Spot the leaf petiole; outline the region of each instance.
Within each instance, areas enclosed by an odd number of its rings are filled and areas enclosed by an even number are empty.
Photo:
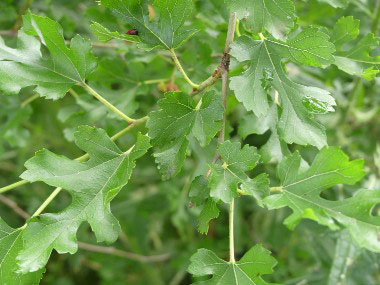
[[[133,119],[126,115],[122,112],[116,107],[103,97],[97,92],[88,85],[87,84],[83,82],[81,86],[85,89],[92,95],[108,108],[113,112],[119,116],[121,118],[129,123],[132,123],[136,121],[136,120]]]
[[[176,65],[178,69],[182,74],[184,78],[191,87],[196,90],[199,89],[200,85],[196,84],[189,78],[179,61],[175,53],[174,49],[171,49],[169,50],[173,60]]]
[[[21,181],[16,182],[7,186],[0,188],[0,193],[4,193],[8,191],[12,190],[16,188],[29,183],[29,182],[25,180],[21,180]]]
[[[230,262],[233,263],[235,262],[235,258],[234,243],[234,200],[233,198],[230,204],[229,215],[229,238],[230,256]]]

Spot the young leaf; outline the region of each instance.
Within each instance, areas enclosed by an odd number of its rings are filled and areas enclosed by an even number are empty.
[[[343,71],[351,75],[360,76],[367,80],[373,80],[380,71],[380,56],[371,56],[372,51],[377,48],[378,48],[380,43],[379,38],[375,37],[374,34],[370,33],[363,37],[358,42],[352,43],[356,40],[360,33],[360,20],[356,20],[352,16],[344,17],[339,19],[334,28],[332,40],[337,48],[337,52],[335,54],[335,60],[334,64]],[[348,50],[343,47],[347,44],[352,45]]]
[[[18,267],[16,258],[19,253],[23,247],[23,242],[21,237],[23,230],[21,229],[14,229],[10,227],[0,218],[0,284],[10,284],[21,285],[25,284],[32,285],[39,285],[44,269],[38,270],[40,271],[25,274],[21,274],[17,273]]]
[[[375,251],[380,252],[380,242],[379,238],[380,226],[380,217],[376,217],[371,214],[371,209],[380,202],[380,191],[376,190],[360,190],[353,197],[338,201],[332,201],[324,199],[320,196],[321,192],[337,184],[347,184],[351,185],[357,182],[365,175],[362,160],[349,161],[348,157],[339,148],[333,147],[326,147],[319,152],[312,164],[307,170],[300,170],[301,157],[297,152],[279,164],[278,173],[281,183],[282,193],[278,194],[272,195],[264,199],[264,203],[271,209],[276,209],[288,206],[294,211],[284,222],[291,230],[299,223],[302,218],[308,218],[316,221],[320,224],[328,226],[330,229],[335,230],[339,228],[338,223],[348,228],[354,240],[362,247]]]
[[[147,125],[149,131],[149,135],[152,139],[153,145],[165,150],[155,154],[164,178],[168,178],[178,173],[184,160],[188,142],[186,137],[191,133],[195,136],[202,146],[209,144],[211,140],[221,128],[221,121],[223,117],[223,107],[220,97],[214,92],[208,92],[204,94],[200,101],[196,104],[191,97],[181,92],[166,93],[166,97],[158,102],[161,109],[150,113]]]
[[[138,36],[144,44],[151,48],[159,47],[167,49],[176,49],[193,35],[196,31],[192,29],[187,29],[183,28],[184,21],[192,14],[192,0],[184,0],[180,1],[174,0],[155,0],[153,4],[153,10],[156,12],[153,19],[149,19],[148,6],[149,1],[143,0],[132,0],[128,1],[118,0],[101,0],[101,4],[111,9],[127,23],[133,26],[138,32]]]
[[[271,33],[274,37],[279,38],[293,27],[295,20],[295,8],[292,0],[261,0],[257,1],[243,0],[225,0],[226,5],[228,6],[231,12],[237,12],[238,18],[240,19],[247,18],[247,26],[255,33],[263,32],[266,30]]]
[[[53,249],[60,253],[75,253],[77,249],[76,233],[80,225],[85,221],[89,223],[99,242],[111,243],[117,239],[119,228],[119,223],[110,211],[110,202],[120,190],[128,181],[135,166],[135,160],[145,154],[150,146],[148,137],[139,134],[135,145],[126,152],[122,152],[103,130],[82,126],[75,134],[75,143],[82,149],[89,154],[90,158],[87,162],[83,163],[60,156],[46,150],[38,151],[36,156],[27,161],[25,165],[27,169],[20,177],[31,182],[42,181],[52,186],[59,187],[67,190],[72,195],[72,204],[58,214],[44,214],[39,217],[30,219],[23,235],[25,247],[18,257],[20,265],[20,271],[24,273],[37,270],[45,265]]]
[[[10,95],[17,94],[22,88],[30,86],[36,86],[35,90],[42,96],[51,99],[55,99],[62,98],[73,85],[84,82],[85,78],[94,70],[96,63],[94,56],[91,53],[91,43],[78,35],[72,39],[70,49],[66,45],[63,36],[62,29],[58,23],[48,18],[34,15],[29,12],[24,18],[24,28],[19,32],[18,39],[18,46],[15,50],[5,45],[4,41],[0,37],[0,91]],[[40,52],[41,44],[34,36],[39,37],[43,45],[45,45],[49,51],[51,57],[45,59]]]
[[[220,284],[247,285],[260,285],[271,284],[264,281],[261,276],[273,273],[273,268],[277,263],[275,259],[271,256],[269,251],[264,248],[260,245],[256,245],[249,250],[238,262],[227,262],[221,259],[212,251],[205,249],[199,249],[190,259],[191,263],[188,269],[189,273],[197,277],[204,276],[213,275],[213,277],[204,282],[198,282],[193,284],[203,284],[216,285]]]
[[[226,141],[218,147],[218,152],[224,162],[223,164],[210,164],[211,173],[209,179],[210,196],[217,200],[221,200],[226,203],[230,203],[232,199],[238,196],[238,186],[243,183],[249,183],[250,178],[244,173],[254,168],[258,162],[260,157],[257,153],[257,148],[246,145],[241,149],[241,144],[237,142]]]
[[[234,91],[237,98],[244,105],[247,110],[252,111],[259,117],[265,116],[269,110],[268,97],[268,88],[272,87],[278,92],[281,102],[282,111],[278,125],[280,136],[289,144],[294,143],[305,145],[310,144],[320,148],[326,144],[326,138],[324,127],[311,118],[313,113],[326,113],[332,111],[335,104],[334,98],[330,96],[328,92],[314,87],[309,87],[295,83],[289,79],[282,65],[282,60],[286,58],[296,63],[317,66],[326,65],[334,61],[333,55],[334,47],[328,40],[328,36],[314,28],[309,28],[286,42],[282,42],[271,39],[254,40],[245,36],[240,37],[232,46],[231,55],[241,62],[249,61],[249,69],[240,76],[232,77],[230,87]]]

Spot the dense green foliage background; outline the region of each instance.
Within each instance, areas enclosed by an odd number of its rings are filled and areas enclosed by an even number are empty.
[[[72,284],[189,284],[194,280],[187,271],[191,257],[199,247],[215,251],[221,258],[228,257],[228,208],[222,208],[219,218],[211,223],[208,235],[202,235],[197,230],[197,219],[200,209],[191,205],[188,195],[193,178],[207,169],[206,161],[212,160],[215,143],[201,149],[194,138],[190,138],[188,157],[181,172],[174,178],[163,181],[152,156],[152,149],[139,161],[130,181],[112,202],[112,211],[120,222],[122,230],[119,240],[112,247],[143,256],[162,255],[162,260],[123,257],[95,252],[84,246],[74,255],[58,255],[54,250],[41,284],[67,285]],[[1,0],[0,5],[0,34],[8,45],[16,46],[15,28],[21,27],[20,14],[29,8],[34,14],[47,16],[57,21],[62,27],[67,41],[77,34],[92,39],[94,52],[98,59],[97,69],[86,80],[127,115],[140,118],[157,109],[157,100],[164,97],[164,91],[180,90],[189,93],[193,91],[177,71],[167,51],[160,50],[146,51],[124,41],[99,42],[89,26],[93,20],[113,31],[127,32],[132,27],[125,25],[108,10],[94,1],[58,0]],[[380,284],[380,255],[357,247],[345,230],[332,231],[309,220],[304,220],[291,232],[282,222],[292,211],[286,208],[270,211],[258,206],[252,197],[243,197],[236,202],[235,240],[237,257],[241,257],[253,244],[262,243],[278,261],[273,275],[265,277],[267,281],[289,284],[342,284],[373,285]],[[79,157],[83,153],[73,143],[73,130],[83,124],[104,128],[110,136],[122,129],[125,124],[81,88],[74,87],[75,93],[56,101],[39,98],[30,103],[24,101],[34,95],[33,88],[26,88],[17,96],[0,96],[0,187],[19,181],[19,175],[25,170],[24,163],[42,147],[71,158]],[[333,191],[323,192],[322,196],[330,201],[350,197],[358,188],[380,189],[380,78],[369,81],[347,74],[332,65],[325,69],[290,64],[287,71],[291,79],[306,85],[317,86],[329,90],[338,103],[334,112],[317,117],[327,128],[328,145],[341,147],[351,159],[364,159],[367,176],[354,186],[334,186]],[[196,82],[201,82],[213,73],[223,52],[228,22],[228,13],[222,0],[197,0],[188,24],[200,31],[176,52],[189,75]],[[359,21],[362,36],[372,31],[378,33],[376,13],[380,1],[363,0],[319,1],[295,1],[298,26],[314,25],[332,29],[340,17],[353,15]],[[52,188],[42,183],[27,184],[0,196],[0,216],[14,228],[24,225],[25,218],[11,210],[15,203],[28,214],[32,214],[51,192]],[[230,92],[227,111],[228,115],[227,138],[241,138],[242,143],[261,148],[270,137],[271,131],[249,130],[248,114]],[[254,169],[253,174],[269,173],[272,184],[276,184],[276,161],[267,161]],[[47,212],[56,212],[66,207],[71,199],[67,192],[63,192],[47,207]],[[312,162],[318,150],[311,146],[290,145],[291,152],[298,150],[308,163]],[[95,238],[88,224],[83,224],[78,233],[78,240],[87,244],[96,244]],[[137,131],[147,132],[142,126],[117,141],[121,149],[127,149],[134,142]],[[244,67],[234,59],[231,66],[231,75],[239,75]],[[373,215],[379,215],[380,207],[373,209]],[[213,87],[220,94],[220,82]],[[376,47],[373,54],[380,54]],[[239,28],[244,34],[244,25]]]

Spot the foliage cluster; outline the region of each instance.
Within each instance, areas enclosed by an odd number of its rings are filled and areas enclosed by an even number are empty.
[[[4,0],[0,5],[0,284],[253,284],[344,284],[373,285],[380,283],[380,72],[380,39],[378,35],[380,16],[380,0],[102,0],[96,1]]]

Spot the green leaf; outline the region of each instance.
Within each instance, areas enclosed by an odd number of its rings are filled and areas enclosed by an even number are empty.
[[[29,12],[24,18],[24,28],[18,33],[18,47],[14,49],[5,45],[4,41],[0,37],[0,91],[10,95],[18,94],[22,88],[30,86],[36,86],[35,89],[40,95],[49,99],[55,99],[62,98],[73,85],[84,82],[85,78],[94,70],[96,63],[94,56],[91,53],[91,43],[78,35],[72,39],[70,49],[66,45],[63,36],[62,29],[58,23],[48,18],[34,15]],[[41,53],[41,43],[33,36],[38,36],[43,44],[49,51],[50,56],[46,60]]]
[[[123,0],[101,0],[101,4],[113,10],[116,15],[121,17],[124,21],[132,26],[138,31],[138,36],[144,44],[151,48],[160,47],[167,49],[176,49],[193,35],[196,31],[192,29],[187,29],[183,27],[185,20],[191,15],[193,6],[192,0],[184,0],[180,1],[174,0],[155,0],[153,4],[154,13],[154,17],[148,13],[148,9],[149,1],[145,0],[131,0],[127,1]]]
[[[289,79],[284,69],[282,61],[288,58],[296,63],[317,66],[323,66],[333,62],[334,46],[328,40],[328,36],[324,33],[315,28],[309,28],[286,42],[282,42],[272,39],[254,40],[246,36],[240,37],[232,46],[231,55],[241,62],[248,61],[249,67],[242,75],[231,78],[230,88],[234,91],[237,98],[245,107],[249,111],[253,111],[257,117],[261,118],[267,114],[269,109],[268,94],[271,88],[278,92],[282,109],[278,125],[278,131],[281,138],[290,144],[295,143],[303,145],[311,144],[320,148],[326,144],[326,138],[324,127],[312,118],[313,113],[329,112],[335,104],[334,98],[330,96],[328,92],[315,87],[308,87],[294,82]]]
[[[175,92],[167,93],[165,98],[157,102],[161,110],[150,113],[147,125],[153,146],[158,147],[163,150],[155,154],[156,160],[159,164],[159,166],[164,178],[168,178],[178,173],[184,160],[188,142],[187,136],[191,133],[194,135],[202,146],[206,146],[221,128],[221,121],[223,117],[223,107],[220,97],[213,91],[204,94],[200,101],[196,104],[192,98],[184,93],[180,92]]]
[[[199,249],[190,259],[191,263],[188,269],[189,273],[195,276],[207,276],[212,275],[214,276],[206,281],[194,283],[194,284],[198,284],[219,285],[217,284],[241,285],[256,284],[258,285],[271,284],[264,281],[261,276],[273,273],[273,268],[277,263],[275,259],[271,256],[269,251],[264,248],[260,245],[256,245],[249,250],[238,262],[227,262],[221,259],[212,251],[205,249]]]
[[[41,279],[44,269],[32,273],[22,274],[17,273],[18,267],[16,258],[19,253],[23,248],[23,243],[22,238],[23,229],[14,229],[10,227],[0,218],[0,284],[8,285],[22,285],[26,284],[31,285],[38,285]]]
[[[278,134],[277,126],[278,122],[278,115],[277,106],[273,103],[267,114],[263,117],[259,118],[253,114],[249,114],[244,116],[239,126],[239,135],[244,139],[249,135],[253,134],[257,134],[261,135],[265,133],[269,130],[272,132],[267,142],[260,148],[259,153],[263,162],[264,163],[281,161],[284,157],[290,154],[287,144],[281,140]]]
[[[219,214],[219,210],[217,206],[217,202],[216,202],[211,198],[209,198],[204,205],[199,216],[198,221],[198,231],[202,234],[207,234],[208,232],[209,226],[209,222],[213,219],[214,219],[218,218]]]
[[[208,183],[204,176],[196,176],[193,181],[189,192],[189,196],[192,203],[196,206],[202,206],[202,209],[198,218],[198,231],[202,234],[207,234],[209,227],[209,222],[213,219],[217,218],[219,215],[219,210],[217,206],[217,202],[210,198],[210,190],[208,187]]]
[[[304,218],[315,220],[320,224],[328,226],[330,229],[335,230],[339,228],[338,223],[346,227],[350,232],[353,238],[359,246],[364,247],[370,250],[380,252],[380,242],[379,238],[380,226],[380,217],[376,217],[371,214],[372,208],[380,202],[380,190],[360,190],[353,197],[337,201],[332,201],[324,199],[320,195],[323,191],[339,184],[347,184],[352,185],[359,181],[365,174],[363,168],[364,161],[360,160],[349,161],[348,157],[337,147],[326,147],[320,151],[309,168],[301,170],[301,157],[298,153],[294,153],[293,155],[281,162],[278,168],[278,175],[281,181],[282,193],[269,196],[264,201],[267,206],[271,209],[276,209],[288,206],[294,211],[284,222],[290,229],[294,229],[297,224]]]
[[[281,37],[292,28],[296,19],[293,1],[289,0],[259,0],[255,1],[245,0],[225,0],[225,3],[229,8],[231,12],[236,12],[239,19],[247,18],[247,26],[255,33],[260,33],[266,30],[277,38]]]
[[[205,94],[197,105],[194,100],[187,94],[180,92],[174,92],[166,93],[166,97],[158,102],[160,110],[156,111],[150,113],[148,124],[149,134],[155,146],[164,146],[173,141],[179,140],[192,132],[202,146],[207,145],[220,129],[223,116],[223,106],[219,97],[216,93],[212,91]]]
[[[46,214],[30,219],[23,237],[25,248],[18,257],[21,273],[36,271],[45,265],[53,249],[60,253],[75,253],[77,250],[76,233],[80,225],[85,221],[89,223],[97,238],[98,242],[112,243],[117,239],[119,230],[119,223],[110,210],[110,202],[128,181],[135,166],[135,160],[145,154],[150,146],[148,137],[139,134],[135,145],[126,152],[122,152],[107,135],[104,130],[85,126],[81,126],[75,134],[75,143],[83,150],[89,154],[90,158],[87,162],[74,161],[45,150],[37,152],[35,157],[27,161],[25,165],[27,169],[20,177],[31,182],[42,181],[52,186],[59,187],[67,190],[72,195],[72,203],[61,212],[53,214]]]
[[[379,38],[374,36],[374,34],[370,33],[366,35],[359,40],[355,41],[360,33],[360,20],[356,20],[351,16],[346,17],[341,17],[336,24],[333,31],[333,41],[337,48],[337,51],[335,55],[335,60],[334,64],[340,69],[348,74],[362,77],[367,80],[373,80],[380,71],[380,56],[370,56],[373,50],[379,47],[380,43]],[[349,48],[345,48],[345,44],[349,46]]]
[[[263,205],[262,200],[270,194],[269,183],[268,175],[264,173],[250,180],[246,181],[243,182],[242,185],[241,189],[244,194],[244,195],[248,195],[253,196],[261,207],[263,207]]]
[[[140,41],[139,37],[126,34],[125,35],[121,34],[118,32],[112,32],[100,24],[96,22],[93,22],[90,27],[97,37],[101,42],[107,42],[113,39],[126,40],[126,41],[135,42],[139,43]]]
[[[204,176],[196,176],[192,182],[191,187],[189,192],[189,196],[191,200],[192,203],[197,206],[204,204],[205,201],[209,198],[209,194],[210,192],[208,187],[208,183]]]
[[[241,144],[237,142],[226,141],[218,147],[218,153],[224,162],[223,164],[217,163],[209,165],[211,172],[209,179],[210,196],[217,200],[221,200],[226,203],[230,203],[232,199],[238,196],[238,186],[243,183],[247,183],[251,179],[244,173],[254,168],[258,162],[260,157],[257,153],[257,148],[246,145],[241,149]]]
[[[190,142],[185,138],[168,145],[161,150],[154,153],[155,161],[158,165],[159,170],[162,175],[162,179],[166,180],[177,175],[181,170],[183,166],[184,162],[186,158],[187,149]]]

